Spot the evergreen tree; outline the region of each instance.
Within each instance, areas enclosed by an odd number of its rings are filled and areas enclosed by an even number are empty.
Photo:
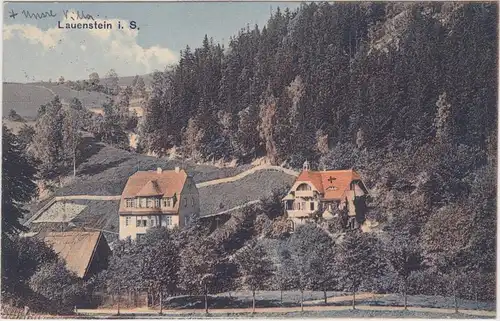
[[[20,231],[25,231],[26,227],[21,224],[20,220],[23,220],[27,211],[23,206],[37,195],[37,186],[35,182],[37,171],[33,159],[26,154],[26,152],[16,136],[8,129],[4,125],[2,129],[3,144],[2,149],[2,209],[2,240],[5,240],[5,235],[14,235]]]

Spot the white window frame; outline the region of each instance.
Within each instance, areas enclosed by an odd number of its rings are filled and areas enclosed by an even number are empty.
[[[127,226],[131,225],[131,216],[126,216],[125,219],[125,226]]]
[[[126,201],[126,208],[130,208],[134,207],[134,199],[132,198],[127,198]]]

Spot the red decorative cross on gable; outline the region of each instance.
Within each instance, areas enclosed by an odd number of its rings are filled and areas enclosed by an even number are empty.
[[[335,178],[331,176],[330,176],[328,180],[330,183],[331,185],[335,179],[336,181],[336,178]]]

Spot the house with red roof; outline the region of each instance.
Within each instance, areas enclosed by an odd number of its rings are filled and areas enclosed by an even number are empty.
[[[303,166],[303,170],[299,175],[287,195],[283,199],[283,205],[289,224],[291,230],[293,231],[297,226],[313,219],[331,220],[337,217],[341,219],[342,224],[344,228],[359,228],[365,219],[366,203],[365,201],[368,191],[359,174],[354,169],[344,170],[336,170],[312,171],[308,162],[306,161]]]
[[[191,176],[188,175],[185,170],[176,167],[175,170],[163,170],[159,168],[155,171],[139,171],[130,176],[122,193],[119,209],[119,238],[124,239],[128,237],[132,239],[140,238],[151,227],[165,227],[172,228],[175,226],[183,227],[189,224],[195,216],[199,215],[200,207],[198,190]]]

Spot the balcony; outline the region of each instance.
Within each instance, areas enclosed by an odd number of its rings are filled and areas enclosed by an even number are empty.
[[[295,192],[295,197],[306,198],[304,197],[313,198],[314,196],[314,191],[310,190],[298,190],[296,191]]]

